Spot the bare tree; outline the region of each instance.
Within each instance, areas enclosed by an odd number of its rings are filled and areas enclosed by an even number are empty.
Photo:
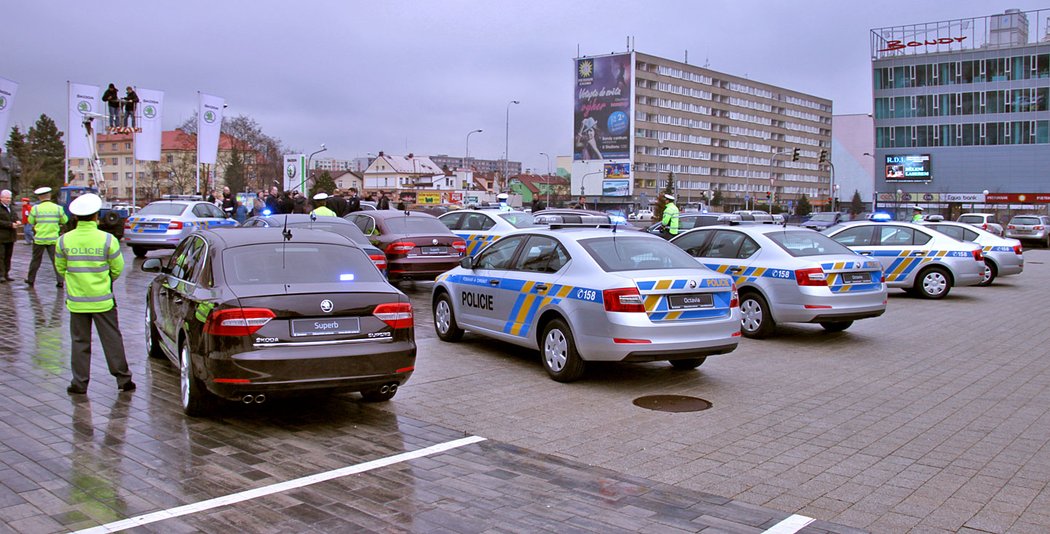
[[[244,169],[244,175],[247,187],[259,190],[267,190],[275,181],[279,183],[282,172],[283,155],[287,150],[279,139],[266,135],[259,124],[249,116],[239,115],[235,117],[224,117],[220,131],[231,138],[238,148]],[[196,114],[186,120],[179,129],[190,135],[196,135],[197,119]],[[224,154],[220,151],[216,164],[217,168],[223,169],[224,175],[229,166],[239,164],[231,161],[228,153]]]

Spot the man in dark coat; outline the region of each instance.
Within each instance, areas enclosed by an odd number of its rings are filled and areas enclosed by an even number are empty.
[[[354,187],[350,187],[351,196],[347,201],[348,205],[347,209],[349,214],[357,211],[361,211],[361,200],[358,194],[358,190]]]
[[[10,276],[11,260],[15,242],[17,238],[17,228],[21,226],[21,215],[15,212],[14,208],[11,204],[12,192],[6,189],[0,192],[0,283],[5,283],[14,279]]]
[[[348,203],[341,189],[336,189],[333,195],[328,197],[326,204],[328,208],[335,212],[337,217],[342,217],[348,213]]]
[[[386,210],[390,209],[390,200],[388,194],[384,191],[380,191],[380,197],[378,201],[377,208],[379,210]]]
[[[275,215],[279,213],[279,194],[277,186],[273,186],[264,201],[265,207],[264,209],[268,211],[270,215]]]

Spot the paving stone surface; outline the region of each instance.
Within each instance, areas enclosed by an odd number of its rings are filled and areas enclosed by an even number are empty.
[[[51,532],[77,530],[397,454],[470,435],[484,436],[488,441],[355,475],[148,525],[144,530],[170,532],[224,531],[601,532],[761,532],[794,512],[818,519],[801,532],[1045,532],[1050,530],[1050,361],[1043,303],[1050,278],[1050,251],[1029,250],[1025,274],[1001,279],[990,288],[957,288],[944,301],[920,301],[892,291],[888,313],[833,335],[811,325],[787,325],[771,340],[744,340],[736,353],[711,358],[696,371],[679,372],[662,363],[592,366],[583,381],[565,385],[548,380],[535,353],[468,335],[458,345],[437,341],[429,315],[429,283],[403,285],[416,306],[419,355],[415,376],[388,404],[365,404],[355,396],[312,397],[249,407],[231,404],[210,419],[187,419],[178,408],[178,372],[169,362],[146,359],[143,344],[143,288],[150,278],[127,251],[128,274],[116,283],[122,328],[138,391],[118,394],[96,341],[88,396],[77,398],[64,393],[69,379],[67,314],[50,271],[42,267],[34,290],[17,281],[0,286],[0,531]],[[633,406],[634,398],[653,394],[693,395],[713,402],[712,409],[693,413],[658,413]],[[17,244],[13,276],[21,280],[29,260],[28,246]]]

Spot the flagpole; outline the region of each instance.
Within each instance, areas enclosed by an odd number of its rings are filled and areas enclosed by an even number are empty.
[[[200,119],[200,110],[201,94],[198,90],[198,114],[197,118],[198,122],[196,140],[197,144],[197,148],[195,156],[196,180],[196,191],[195,193],[203,199],[204,198],[201,194],[200,185],[200,163],[199,159],[200,153],[200,135],[201,135],[199,123]]]
[[[73,136],[69,121],[69,113],[71,102],[69,98],[70,88],[70,81],[67,79],[67,106],[66,110],[67,126],[66,130],[68,137],[65,144],[65,148],[64,169],[63,184],[66,184],[69,176],[69,144]]]

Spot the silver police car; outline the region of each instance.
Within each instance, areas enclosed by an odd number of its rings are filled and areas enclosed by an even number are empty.
[[[209,202],[180,200],[160,200],[149,204],[127,219],[125,225],[124,240],[132,249],[136,257],[144,257],[149,250],[162,249],[174,249],[182,239],[198,229],[238,225],[234,219],[227,219],[222,210]]]
[[[836,241],[863,255],[873,257],[881,262],[888,287],[904,289],[907,293],[930,299],[939,299],[945,297],[953,286],[967,286],[979,284],[984,276],[984,260],[980,245],[965,243],[920,225],[905,222],[891,221],[883,216],[869,221],[855,221],[834,226],[822,232]]]
[[[997,276],[1015,275],[1023,272],[1024,263],[1022,246],[1019,240],[1000,237],[992,232],[983,230],[970,224],[939,220],[930,220],[920,224],[927,227],[959,240],[975,243],[981,246],[985,265],[982,280],[979,286],[986,286],[991,285]]]
[[[471,209],[450,211],[437,218],[454,233],[465,240],[467,245],[466,254],[473,257],[486,246],[501,236],[514,230],[536,226],[532,215],[522,211],[479,210]]]
[[[473,257],[463,258],[460,266],[437,277],[432,294],[435,329],[441,340],[456,341],[467,331],[540,351],[543,364],[551,379],[568,383],[582,376],[586,361],[644,362],[666,360],[677,369],[694,369],[709,356],[734,351],[740,337],[740,315],[733,278],[706,269],[685,253],[657,236],[608,228],[570,228],[553,225],[549,228],[526,229],[504,236]]]
[[[765,338],[773,332],[776,324],[787,322],[818,323],[826,330],[836,332],[845,330],[856,320],[880,316],[886,311],[887,296],[880,263],[857,254],[814,230],[766,225],[742,225],[738,226],[716,226],[692,230],[671,240],[673,244],[684,250],[708,268],[734,276],[740,299],[743,336],[755,338]]]

